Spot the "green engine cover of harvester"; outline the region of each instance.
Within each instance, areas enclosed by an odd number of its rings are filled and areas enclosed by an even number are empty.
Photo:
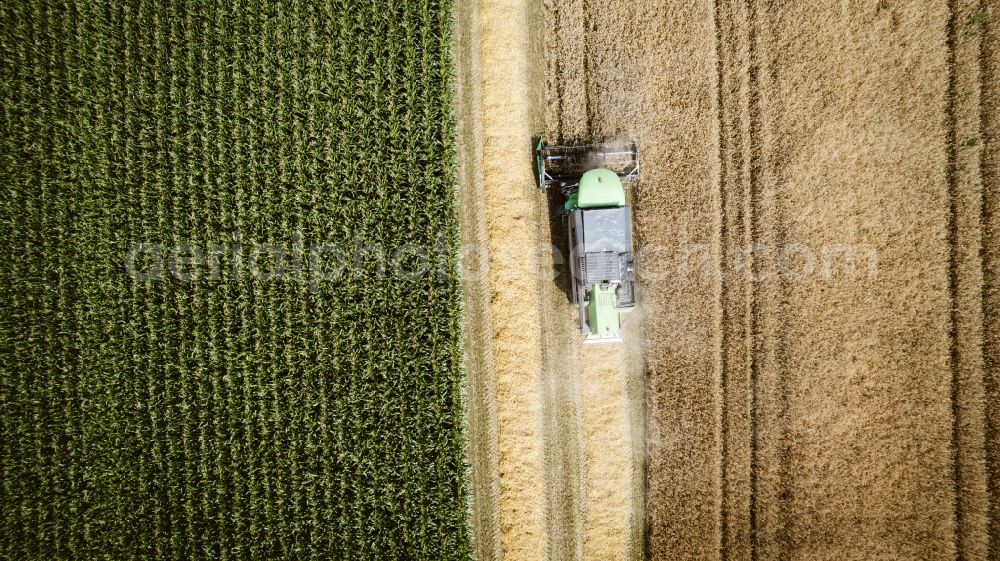
[[[588,171],[581,177],[578,190],[575,194],[576,196],[575,207],[582,208],[595,208],[620,207],[626,204],[625,192],[620,178],[613,171],[603,168],[599,168]]]
[[[617,299],[616,290],[612,285],[604,289],[601,284],[595,284],[592,289],[588,306],[588,321],[592,334],[618,334],[620,330],[620,317],[617,308]]]

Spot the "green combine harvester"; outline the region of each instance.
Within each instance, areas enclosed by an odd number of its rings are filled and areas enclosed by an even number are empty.
[[[539,185],[542,190],[557,189],[565,196],[564,223],[567,228],[574,303],[579,308],[579,324],[586,344],[621,342],[621,314],[633,310],[636,304],[631,209],[627,204],[625,186],[639,177],[639,160],[635,141],[616,141],[603,143],[566,146],[547,146],[543,140],[536,146],[536,160]]]

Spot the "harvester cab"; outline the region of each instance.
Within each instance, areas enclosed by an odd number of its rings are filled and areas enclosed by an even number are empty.
[[[548,146],[541,140],[536,147],[536,163],[539,186],[542,190],[559,189],[566,199],[562,209],[565,213],[570,260],[573,300],[579,311],[579,324],[587,344],[621,342],[621,314],[635,308],[634,267],[631,207],[627,205],[625,186],[638,178],[639,166],[637,147],[633,141],[565,146]]]

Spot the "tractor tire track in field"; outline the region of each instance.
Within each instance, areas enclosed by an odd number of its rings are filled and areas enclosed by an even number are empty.
[[[983,280],[984,383],[985,398],[987,495],[989,499],[986,526],[988,550],[986,558],[992,561],[1000,560],[1000,148],[1000,52],[1000,11],[995,7],[989,8],[985,4],[980,8],[982,15],[980,42],[980,82],[982,86],[980,114],[983,144],[981,189],[983,200]]]
[[[989,529],[990,489],[987,455],[990,444],[987,422],[988,382],[984,359],[984,303],[985,273],[983,257],[984,228],[983,155],[980,145],[983,134],[982,30],[968,28],[980,12],[983,4],[977,0],[953,0],[950,7],[949,41],[951,64],[950,89],[950,178],[951,220],[949,238],[951,249],[950,289],[952,293],[951,342],[954,471],[955,483],[956,548],[960,559],[984,559],[991,549]]]
[[[750,6],[749,2],[720,0],[715,6],[718,99],[720,176],[718,184],[719,232],[717,246],[721,271],[729,271],[741,267],[746,274],[722,277],[718,297],[719,322],[718,345],[720,427],[720,483],[722,498],[719,522],[723,558],[738,557],[733,553],[751,550],[755,480],[755,450],[757,361],[753,346],[755,342],[756,285],[751,278],[759,272],[757,260],[751,248],[757,239],[756,222],[757,210],[755,164],[753,150],[757,128],[753,117],[754,107],[755,67]]]

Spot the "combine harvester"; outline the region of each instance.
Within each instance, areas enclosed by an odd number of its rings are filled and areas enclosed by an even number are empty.
[[[549,146],[541,139],[536,148],[537,177],[541,190],[558,189],[566,199],[563,209],[564,224],[567,228],[574,303],[579,308],[579,324],[586,344],[621,342],[621,314],[635,308],[634,268],[631,207],[627,205],[624,182],[631,183],[639,177],[639,160],[635,141],[617,141],[595,144],[564,146]]]

